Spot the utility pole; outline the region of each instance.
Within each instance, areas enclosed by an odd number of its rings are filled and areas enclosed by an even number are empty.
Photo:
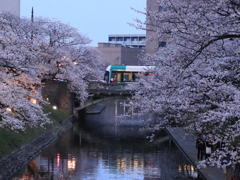
[[[31,25],[33,26],[34,17],[34,13],[33,8],[32,6],[31,18],[31,22],[32,24]],[[33,38],[33,29],[31,31],[31,41]],[[32,28],[34,27],[30,27]]]

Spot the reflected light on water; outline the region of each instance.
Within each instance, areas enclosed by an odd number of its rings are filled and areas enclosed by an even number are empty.
[[[123,157],[125,158],[120,158],[116,159],[116,164],[108,165],[112,163],[102,159],[98,164],[98,171],[96,175],[93,177],[97,180],[110,179],[130,179],[143,180],[144,178],[144,162],[142,161],[136,160],[138,159],[132,160],[131,160],[130,156],[129,158]]]
[[[185,165],[184,168],[185,171],[189,171],[193,172],[194,171],[194,167],[191,165]]]
[[[180,174],[183,170],[182,171],[182,166],[180,165],[178,165],[178,171]]]
[[[72,159],[68,159],[68,171],[74,171],[76,168],[76,159],[74,158],[70,158]]]
[[[102,111],[100,115],[92,114],[87,116],[87,121],[76,121],[74,127],[71,129],[55,143],[38,156],[18,174],[11,180],[29,180],[33,177],[41,177],[41,180],[99,180],[108,180],[112,179],[127,180],[139,180],[154,179],[175,180],[172,178],[186,179],[190,176],[192,177],[196,175],[194,169],[182,155],[180,151],[173,145],[169,147],[168,138],[165,133],[161,134],[151,144],[144,134],[143,138],[139,138],[143,133],[138,131],[142,126],[142,122],[135,118],[134,121],[128,120],[120,123],[116,117],[121,113],[127,112],[128,107],[120,106],[118,101],[114,101]],[[134,123],[138,123],[136,127]]]
[[[180,165],[179,163],[178,167],[178,171],[179,173],[183,173],[191,177],[196,178],[197,178],[197,174],[198,174],[196,170],[195,170],[193,165]]]
[[[179,164],[178,167],[178,172],[189,171],[190,172],[194,172],[195,170],[193,165],[185,165],[183,166]]]
[[[56,159],[57,164],[56,165],[58,168],[60,165],[60,154],[58,152]]]

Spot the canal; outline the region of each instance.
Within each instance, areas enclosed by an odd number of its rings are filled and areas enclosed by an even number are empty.
[[[85,114],[80,112],[79,118],[73,121],[74,126],[54,143],[33,159],[13,176],[11,180],[103,180],[117,179],[122,180],[185,180],[196,179],[197,173],[193,167],[177,148],[174,144],[169,147],[169,138],[164,130],[156,132],[153,142],[146,137],[153,133],[151,130],[143,128],[148,124],[141,118],[135,118],[131,117],[127,119],[119,118],[119,115],[125,114],[127,110],[123,100],[111,100],[101,104],[104,108],[101,113],[92,114],[90,111]]]

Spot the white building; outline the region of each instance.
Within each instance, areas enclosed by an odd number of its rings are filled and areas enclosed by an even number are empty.
[[[146,45],[146,35],[144,34],[110,34],[112,35],[108,35],[108,43],[116,44],[120,44],[124,45],[128,47],[135,48],[145,49]]]
[[[7,12],[15,15],[20,17],[20,0],[0,0],[0,12]]]

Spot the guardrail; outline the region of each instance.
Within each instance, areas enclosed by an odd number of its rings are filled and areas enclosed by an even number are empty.
[[[128,83],[107,83],[99,81],[93,81],[88,84],[88,89],[87,89],[89,93],[97,94],[101,93],[108,94],[133,94],[134,91],[131,89]]]

